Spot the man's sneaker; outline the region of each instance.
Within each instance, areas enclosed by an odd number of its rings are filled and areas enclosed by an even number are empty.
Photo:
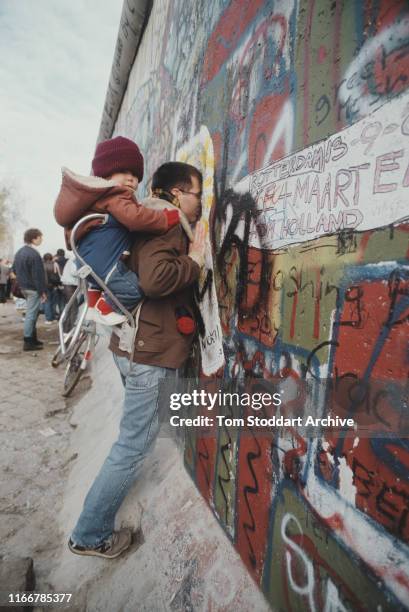
[[[114,531],[111,537],[109,538],[98,547],[85,547],[74,543],[70,537],[68,545],[70,551],[75,554],[87,556],[95,556],[110,559],[116,558],[120,555],[127,549],[128,549],[132,542],[132,533],[130,529],[122,529],[118,531]]]
[[[120,324],[126,321],[126,316],[116,312],[115,312],[102,296],[97,302],[95,306],[95,321],[104,325],[112,326]]]

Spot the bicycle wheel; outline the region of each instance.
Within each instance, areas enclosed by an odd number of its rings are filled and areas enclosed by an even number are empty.
[[[61,351],[61,347],[59,346],[53,355],[51,362],[52,367],[56,368],[63,362],[65,357],[63,356]]]
[[[72,392],[79,381],[84,370],[81,367],[86,349],[86,345],[88,338],[88,333],[82,333],[78,339],[76,345],[68,362],[65,374],[64,383],[63,397],[68,397]]]

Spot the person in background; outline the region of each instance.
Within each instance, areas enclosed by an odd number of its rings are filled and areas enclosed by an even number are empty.
[[[68,260],[66,256],[65,257],[65,253],[64,249],[58,249],[54,258],[54,260],[58,265],[60,271],[63,271],[66,264]]]
[[[6,259],[5,262],[6,266],[8,267],[9,271],[8,279],[6,289],[6,299],[10,299],[11,297],[11,293],[13,277],[14,276],[12,272],[12,262],[8,259]]]
[[[13,269],[22,292],[26,300],[26,314],[24,322],[24,330],[23,351],[29,351],[38,350],[43,348],[43,344],[37,337],[36,324],[41,303],[45,303],[47,299],[46,290],[46,277],[42,259],[37,249],[37,247],[41,244],[43,236],[41,231],[36,228],[30,228],[25,232],[24,237],[25,245],[18,250],[14,260]]]
[[[63,286],[63,292],[65,305],[69,301],[76,289],[78,284],[77,268],[73,259],[67,259],[61,278],[61,282]],[[63,329],[64,333],[68,333],[75,324],[78,313],[78,301],[75,299],[67,314],[67,318],[63,321]]]
[[[0,261],[0,303],[6,303],[7,297],[7,284],[9,277],[10,272],[9,268],[6,264],[6,260],[2,258]]]
[[[61,276],[65,266],[68,260],[65,254],[65,250],[61,248],[57,250],[56,254],[53,259],[57,263]],[[66,301],[62,285],[57,288],[57,306],[59,317],[61,315],[66,303]]]
[[[61,284],[60,270],[59,270],[58,265],[53,259],[52,253],[47,253],[43,256],[44,268],[46,273],[47,287],[46,294],[47,292],[47,300],[44,306],[44,312],[46,320],[46,325],[50,325],[54,321],[58,319],[57,311],[58,295],[58,288]]]

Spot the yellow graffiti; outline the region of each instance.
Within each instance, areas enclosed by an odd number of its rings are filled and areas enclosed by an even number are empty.
[[[215,285],[213,259],[209,231],[209,220],[214,198],[214,174],[215,164],[213,144],[209,131],[206,126],[201,126],[199,131],[189,142],[179,149],[176,155],[176,160],[191,164],[198,168],[202,173],[203,178],[202,215],[201,219],[205,228],[206,235],[205,264],[201,271],[199,282],[200,291],[204,288],[209,278],[213,279],[207,291],[202,294],[199,304],[205,330],[204,336],[200,338],[201,360],[201,367],[204,375],[210,375],[218,371],[225,363],[222,340],[222,333]]]
[[[176,159],[182,162],[189,163],[196,167],[202,172],[203,180],[202,216],[207,234],[209,230],[209,218],[211,209],[213,204],[214,190],[214,171],[215,165],[213,144],[212,139],[207,127],[202,125],[198,133],[187,143],[180,148],[176,155]]]

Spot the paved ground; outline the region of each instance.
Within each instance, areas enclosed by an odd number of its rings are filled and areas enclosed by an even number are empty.
[[[57,525],[57,517],[61,507],[62,493],[71,464],[76,458],[69,449],[69,439],[74,426],[69,424],[73,406],[90,386],[90,379],[84,379],[68,401],[61,396],[63,368],[55,369],[50,366],[51,357],[56,348],[58,332],[57,325],[45,326],[43,316],[39,318],[38,337],[45,342],[44,350],[36,352],[22,352],[22,315],[16,311],[12,302],[0,305],[0,387],[1,391],[0,432],[0,536],[2,556],[33,557],[37,585],[36,590],[46,592],[48,587],[47,579],[61,549],[61,537]]]

